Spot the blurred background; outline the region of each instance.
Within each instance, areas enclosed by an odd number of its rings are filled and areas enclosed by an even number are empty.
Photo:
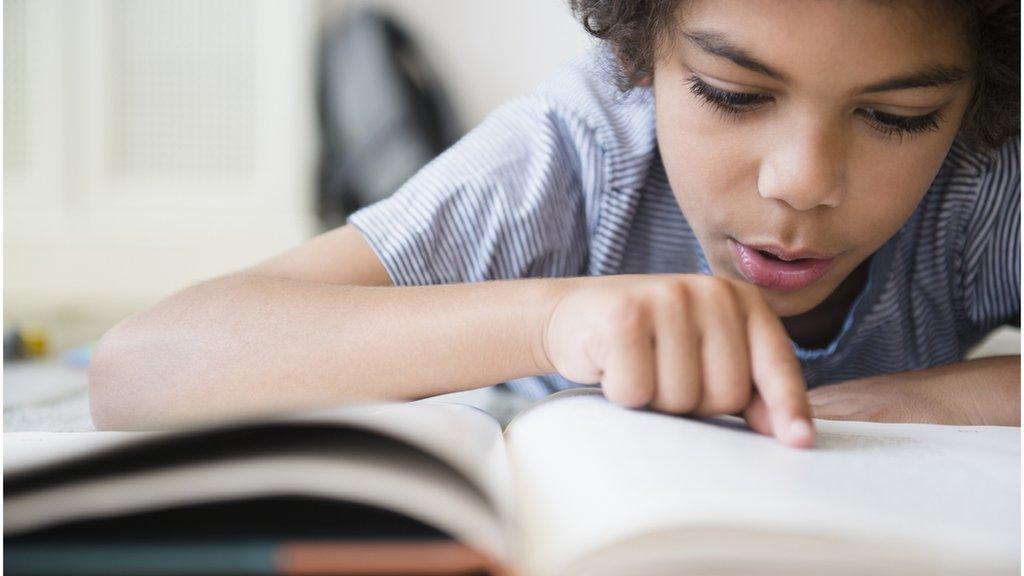
[[[4,331],[19,327],[27,348],[60,351],[93,342],[117,321],[192,283],[250,265],[344,222],[344,212],[392,191],[426,161],[504,101],[527,92],[569,58],[592,45],[562,0],[390,0],[368,1],[326,0],[3,0]]]

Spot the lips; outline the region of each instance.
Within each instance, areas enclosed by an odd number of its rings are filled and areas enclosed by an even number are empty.
[[[737,269],[748,281],[763,288],[784,291],[797,291],[808,287],[822,277],[835,258],[821,252],[810,250],[788,251],[774,245],[748,245],[729,239],[729,243]]]

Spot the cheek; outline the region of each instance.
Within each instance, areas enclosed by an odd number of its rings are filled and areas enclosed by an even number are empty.
[[[857,236],[865,249],[875,250],[899,230],[912,214],[929,188],[942,164],[949,144],[932,138],[932,142],[922,142],[916,146],[908,141],[902,146],[888,146],[876,147],[872,152],[859,155],[856,166],[850,166],[851,174],[857,175],[851,185],[850,193],[840,210],[843,221],[835,224],[848,228],[853,223],[860,223],[862,228],[851,240]]]
[[[659,149],[669,182],[676,195],[680,207],[691,225],[699,231],[703,228],[730,221],[740,204],[733,196],[756,186],[757,163],[748,152],[752,146],[750,134],[745,135],[713,112],[699,106],[687,92],[680,90],[667,95],[663,89],[656,102],[656,130]]]

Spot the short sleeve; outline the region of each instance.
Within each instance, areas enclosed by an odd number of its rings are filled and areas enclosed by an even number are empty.
[[[1020,143],[1018,135],[995,151],[981,173],[974,206],[968,222],[963,260],[965,312],[972,327],[983,334],[1005,323],[1020,327]]]
[[[353,213],[348,221],[361,232],[385,267],[395,285],[426,285],[502,279],[580,275],[586,268],[588,237],[584,186],[594,184],[594,174],[601,175],[602,154],[586,126],[549,99],[534,95],[510,102],[493,112],[477,127],[416,174],[388,198]]]

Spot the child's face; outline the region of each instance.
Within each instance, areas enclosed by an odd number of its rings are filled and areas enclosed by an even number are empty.
[[[972,55],[956,19],[930,14],[939,3],[798,0],[794,1],[715,0],[682,3],[670,42],[665,44],[655,67],[654,84],[658,144],[676,200],[701,243],[715,275],[746,281],[733,242],[751,245],[773,244],[789,250],[811,250],[835,257],[823,274],[808,285],[761,286],[766,300],[780,316],[798,315],[817,306],[903,225],[931,184],[956,134],[972,94]],[[933,86],[863,92],[862,88],[895,78],[930,71],[933,79],[946,80],[958,70],[967,73],[962,79]],[[694,93],[699,90],[761,95],[730,97],[741,113],[726,112]],[[709,50],[743,52],[748,68]],[[902,122],[913,131],[900,136],[893,122]]]

